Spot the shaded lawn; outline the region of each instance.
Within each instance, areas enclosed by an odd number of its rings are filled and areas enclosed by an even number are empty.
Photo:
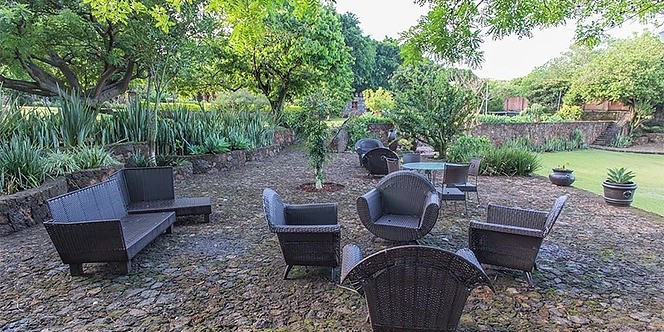
[[[551,172],[551,168],[568,163],[567,167],[574,170],[576,179],[573,186],[602,195],[603,189],[601,183],[606,179],[607,168],[624,167],[633,171],[636,176],[634,180],[638,186],[634,198],[633,206],[662,215],[664,215],[664,155],[654,155],[618,152],[599,150],[580,150],[565,152],[545,153],[541,154],[542,168],[535,173],[546,177]]]

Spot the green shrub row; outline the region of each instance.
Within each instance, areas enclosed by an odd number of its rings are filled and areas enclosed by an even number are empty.
[[[473,157],[479,157],[483,159],[480,165],[480,173],[486,175],[506,175],[510,176],[519,175],[528,175],[534,172],[541,167],[539,158],[536,154],[524,149],[520,149],[509,147],[495,147],[486,136],[473,137],[469,136],[461,136],[451,146],[448,151],[448,160],[452,162],[467,162]]]
[[[478,121],[481,123],[522,123],[545,122],[565,122],[572,121],[572,119],[566,118],[561,114],[556,113],[547,115],[547,114],[535,116],[533,115],[504,116],[500,115],[484,114],[478,115]]]
[[[13,136],[9,141],[0,145],[0,193],[5,194],[11,194],[19,191],[37,187],[43,183],[47,176],[57,176],[83,169],[97,168],[117,163],[107,151],[100,147],[93,147],[83,146],[72,149],[51,151],[33,143],[26,136]]]

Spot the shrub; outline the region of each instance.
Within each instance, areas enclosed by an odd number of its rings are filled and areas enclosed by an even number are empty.
[[[475,137],[471,136],[461,136],[455,140],[448,150],[448,160],[452,162],[468,162],[473,156],[482,157],[490,150],[494,147],[488,137],[484,136]]]
[[[74,152],[74,158],[76,161],[77,166],[81,169],[90,169],[108,166],[112,165],[118,162],[112,157],[110,153],[104,150],[103,148],[94,146],[83,146],[78,148]]]
[[[46,173],[50,175],[56,176],[60,176],[65,174],[74,172],[80,170],[74,155],[65,151],[61,151],[54,151],[46,153],[45,169]]]
[[[133,153],[127,161],[126,164],[127,167],[150,167],[151,165],[150,159],[149,156],[143,154],[139,151],[135,152],[137,153]]]
[[[319,97],[322,95],[311,94],[304,98],[303,103],[307,114],[305,122],[303,124],[303,132],[306,136],[306,150],[309,161],[309,167],[314,170],[315,178],[315,185],[316,189],[322,189],[325,177],[324,166],[329,160],[327,153],[327,148],[330,138],[329,130],[324,119],[328,105],[332,101]]]
[[[369,124],[376,123],[384,124],[386,123],[390,123],[390,119],[383,117],[374,115],[370,113],[366,113],[358,116],[352,116],[346,123],[344,127],[347,131],[349,135],[348,147],[350,150],[354,150],[354,145],[359,139],[364,138],[378,138],[375,134],[370,132],[368,128]]]
[[[541,167],[541,164],[538,156],[531,152],[525,150],[506,147],[501,147],[487,151],[482,161],[482,169],[480,170],[483,174],[490,175],[505,175],[509,176],[520,175],[528,175],[534,172]]]
[[[487,115],[478,115],[478,121],[481,123],[528,123],[533,122],[531,118],[527,116],[506,116],[489,114]]]
[[[13,136],[8,144],[0,145],[0,172],[3,178],[2,191],[6,194],[11,194],[15,192],[32,188],[37,187],[42,184],[45,179],[46,171],[42,148],[34,146],[28,138],[20,136]]]
[[[381,115],[383,111],[393,109],[395,106],[395,102],[391,92],[384,90],[381,86],[375,91],[368,89],[363,91],[362,94],[365,101],[365,105],[369,108],[374,115],[379,116]]]
[[[633,142],[632,136],[630,135],[624,135],[620,134],[616,136],[616,137],[610,145],[614,147],[618,147],[623,148],[631,146]]]
[[[213,103],[213,107],[223,110],[230,111],[259,111],[270,112],[270,102],[265,95],[253,93],[245,88],[236,91],[226,92],[221,92]]]
[[[87,105],[85,101],[76,94],[73,94],[69,97],[61,97],[60,100],[59,120],[60,136],[63,144],[67,147],[75,147],[84,145],[89,137],[93,136],[96,128],[96,112]]]
[[[556,114],[562,118],[562,119],[572,121],[576,121],[580,119],[582,115],[582,107],[580,106],[570,105],[564,104],[561,108]]]

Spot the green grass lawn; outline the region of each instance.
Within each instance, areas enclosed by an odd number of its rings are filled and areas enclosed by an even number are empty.
[[[536,174],[547,176],[553,168],[568,162],[567,167],[574,170],[576,180],[572,186],[590,191],[602,195],[603,189],[601,183],[606,179],[607,168],[624,167],[633,171],[636,176],[633,180],[638,186],[634,196],[633,206],[664,216],[664,155],[653,155],[605,151],[601,150],[581,150],[577,151],[549,153],[541,154],[542,167]]]

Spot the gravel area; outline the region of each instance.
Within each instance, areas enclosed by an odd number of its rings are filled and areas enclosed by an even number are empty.
[[[299,185],[313,180],[312,172],[306,168],[306,158],[298,147],[292,147],[263,162],[253,162],[239,170],[194,176],[175,182],[178,196],[211,196],[213,203],[213,215],[207,224],[197,217],[179,219],[173,234],[161,236],[135,257],[130,276],[118,276],[105,264],[84,264],[85,276],[72,278],[66,265],[62,264],[43,227],[34,227],[0,239],[0,331],[195,331],[212,330],[255,331],[369,331],[366,306],[362,297],[329,281],[329,269],[295,267],[291,273],[292,280],[280,279],[285,266],[275,235],[269,232],[262,211],[261,191],[266,187],[273,188],[289,203],[339,201],[339,221],[342,226],[342,244],[357,243],[365,255],[396,244],[377,239],[364,229],[356,215],[355,199],[375,185],[378,179],[369,177],[359,166],[356,153],[334,154],[327,170],[327,181],[345,185],[341,191],[314,193],[298,190]],[[467,226],[470,219],[484,220],[487,203],[491,203],[547,210],[558,195],[569,194],[570,198],[558,222],[543,245],[534,275],[535,287],[529,287],[521,271],[487,270],[494,280],[495,293],[484,287],[475,290],[467,302],[459,329],[463,331],[664,331],[664,217],[632,208],[619,208],[606,205],[600,196],[572,187],[556,187],[542,177],[480,177],[480,206],[476,206],[474,194],[467,215],[461,205],[448,204],[441,213],[436,228],[421,241],[425,244],[453,250],[467,246]]]

